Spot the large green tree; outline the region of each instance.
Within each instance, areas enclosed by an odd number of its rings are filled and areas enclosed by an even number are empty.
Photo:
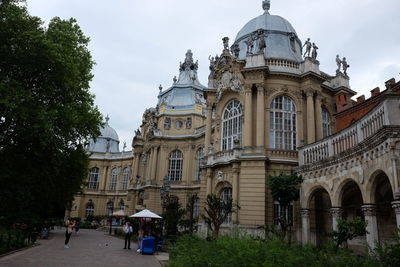
[[[45,28],[40,18],[30,15],[23,1],[13,0],[1,0],[0,5],[0,219],[7,223],[36,220],[59,215],[68,203],[73,199],[73,195],[79,191],[83,179],[87,174],[88,157],[84,150],[84,146],[89,137],[97,137],[101,123],[101,115],[94,105],[94,97],[89,91],[89,83],[93,76],[91,71],[94,63],[88,48],[89,38],[84,35],[75,19],[63,20],[55,16]]]

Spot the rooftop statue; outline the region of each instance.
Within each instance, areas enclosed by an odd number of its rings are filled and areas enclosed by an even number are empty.
[[[341,66],[342,62],[338,54],[336,57],[337,70],[336,71],[337,74],[340,73]]]
[[[227,37],[223,37],[225,38],[222,38],[224,49],[225,50],[229,51],[229,38]]]
[[[305,57],[307,53],[307,57],[310,57],[311,47],[312,49],[312,43],[310,42],[310,38],[308,38],[305,42],[303,46],[303,48],[306,47],[306,49],[303,56]]]
[[[265,37],[266,39],[265,31],[261,29],[257,31],[258,39],[258,52],[259,54],[263,54],[264,52],[265,47],[266,49],[266,44]]]
[[[173,78],[173,83],[175,84],[177,81],[177,79],[175,75]]]
[[[316,43],[312,43],[312,47],[313,49],[311,54],[312,56],[312,58],[315,62],[317,57],[318,52],[317,54],[318,47],[314,44]]]
[[[240,49],[238,44],[234,44],[233,46],[232,44],[231,50],[232,54],[236,57],[240,57],[239,56]]]
[[[254,46],[254,43],[253,36],[249,36],[245,42],[246,42],[247,46],[247,54],[252,54]]]
[[[343,57],[342,62],[342,66],[344,75],[347,76],[347,68],[351,66],[349,65],[348,65],[345,57]]]

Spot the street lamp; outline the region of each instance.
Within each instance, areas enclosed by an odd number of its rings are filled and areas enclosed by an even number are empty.
[[[109,226],[110,224],[109,231],[109,235],[111,235],[112,231],[112,216],[114,208],[114,203],[111,199],[107,202],[107,206],[109,213]]]
[[[160,194],[162,209],[162,216],[165,217],[164,214],[164,212],[168,198],[169,198],[169,194],[171,187],[169,183],[169,178],[168,176],[164,176],[163,180],[163,184],[160,189]],[[164,219],[161,220],[163,220],[162,227],[161,231],[163,236],[164,223]]]

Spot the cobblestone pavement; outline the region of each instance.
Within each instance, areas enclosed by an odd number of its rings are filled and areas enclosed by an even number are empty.
[[[131,243],[131,250],[123,250],[124,240],[114,237],[109,236],[104,232],[93,230],[80,229],[79,235],[72,234],[69,244],[70,248],[64,248],[64,239],[65,229],[56,229],[51,232],[52,234],[49,240],[39,240],[40,245],[0,258],[0,266],[27,267],[35,266],[40,267],[67,267],[71,266],[76,267],[80,266],[85,267],[110,266],[117,267],[121,266],[146,267],[157,267],[161,266],[154,255],[142,255],[135,252],[137,247],[135,243]]]

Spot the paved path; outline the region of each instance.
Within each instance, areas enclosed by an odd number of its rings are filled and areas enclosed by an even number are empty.
[[[64,238],[65,229],[62,230],[53,230],[49,240],[39,240],[40,245],[32,248],[28,249],[0,258],[0,266],[27,267],[35,266],[40,267],[67,267],[71,266],[76,267],[80,266],[84,267],[109,266],[117,267],[121,266],[148,267],[158,267],[161,265],[153,255],[143,255],[136,253],[136,243],[131,244],[131,250],[123,250],[124,240],[114,237],[109,236],[104,232],[93,230],[80,229],[78,237],[74,232],[69,243],[70,249],[64,248]]]

